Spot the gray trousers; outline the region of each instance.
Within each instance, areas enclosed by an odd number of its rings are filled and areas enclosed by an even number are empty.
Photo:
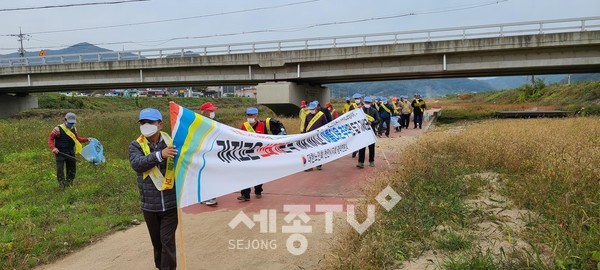
[[[56,155],[56,171],[57,179],[61,187],[71,186],[76,175],[76,161],[70,158],[64,156],[60,155]],[[66,167],[66,179],[65,176],[65,165]]]

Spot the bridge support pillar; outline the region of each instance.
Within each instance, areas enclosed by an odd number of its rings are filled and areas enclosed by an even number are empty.
[[[7,118],[20,112],[28,109],[37,108],[38,106],[38,98],[35,96],[31,96],[26,94],[24,95],[14,95],[16,96],[5,94],[0,94],[0,119]]]
[[[298,116],[300,101],[305,100],[309,102],[317,100],[323,105],[330,100],[330,92],[328,88],[319,85],[301,84],[290,82],[265,82],[257,85],[257,103],[268,107],[278,115],[293,116]]]

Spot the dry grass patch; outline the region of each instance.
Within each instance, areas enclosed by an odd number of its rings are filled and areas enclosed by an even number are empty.
[[[363,235],[345,234],[334,256],[338,259],[328,267],[340,269],[395,269],[404,262],[436,250],[437,229],[441,224],[457,232],[474,231],[478,239],[488,237],[488,243],[475,242],[470,253],[450,256],[440,267],[451,269],[488,268],[492,269],[533,268],[584,269],[595,268],[598,263],[595,258],[600,240],[600,189],[598,183],[600,175],[600,117],[584,118],[511,120],[491,120],[467,126],[459,132],[432,132],[421,137],[399,161],[403,168],[388,175],[378,177],[379,186],[391,185],[396,191],[402,191],[403,200],[390,212],[380,211],[375,224]],[[473,173],[498,172],[502,177],[493,174],[483,175]],[[372,198],[374,194],[367,194],[366,198]]]

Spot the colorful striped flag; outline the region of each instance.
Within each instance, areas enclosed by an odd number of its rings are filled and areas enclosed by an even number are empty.
[[[171,101],[170,106],[170,114],[173,143],[179,151],[175,159],[175,174],[178,205],[181,208],[207,200],[271,181],[327,163],[374,143],[376,138],[362,110],[353,110],[339,117],[327,125],[308,133],[282,136],[251,133],[227,126],[189,110]]]

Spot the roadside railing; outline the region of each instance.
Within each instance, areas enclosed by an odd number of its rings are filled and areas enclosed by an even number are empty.
[[[600,30],[600,17],[586,17],[566,19],[522,22],[473,26],[382,33],[362,35],[352,35],[299,39],[279,40],[258,42],[223,44],[186,47],[178,47],[138,50],[104,52],[12,58],[0,58],[0,67],[65,64],[73,63],[118,61],[203,56],[300,50],[379,45],[435,41],[456,40],[524,35],[588,31]]]

